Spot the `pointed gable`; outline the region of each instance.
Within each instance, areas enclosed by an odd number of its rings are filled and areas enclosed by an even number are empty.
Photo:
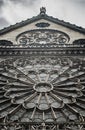
[[[70,39],[68,43],[71,44],[76,40],[81,39],[85,39],[85,29],[71,24],[58,19],[47,15],[46,12],[46,10],[43,6],[40,10],[40,14],[36,16],[31,18],[32,19],[28,19],[19,23],[17,23],[1,30],[0,31],[0,40],[6,40],[10,41],[14,44],[18,44],[16,40],[19,35],[23,33],[28,32],[32,30],[52,30],[56,31],[55,30],[59,32],[62,32],[68,35]]]

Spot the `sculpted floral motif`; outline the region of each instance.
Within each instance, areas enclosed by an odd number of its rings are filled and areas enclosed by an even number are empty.
[[[17,40],[19,44],[27,44],[25,45],[29,44],[33,44],[31,43],[36,44],[34,43],[45,44],[51,43],[60,44],[65,44],[69,42],[69,36],[66,34],[62,32],[56,30],[52,30],[48,29],[49,30],[44,29],[46,30],[43,29],[41,30],[33,30],[26,32],[25,32],[21,34],[17,37]]]

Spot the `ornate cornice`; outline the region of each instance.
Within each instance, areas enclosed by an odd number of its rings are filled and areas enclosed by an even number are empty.
[[[53,45],[49,44],[48,45],[46,44],[42,45],[38,44],[38,45],[33,44],[35,45],[23,46],[0,46],[0,56],[21,56],[26,55],[24,56],[29,55],[37,55],[35,56],[40,55],[51,56],[53,55],[58,56],[62,55],[63,56],[79,56],[77,55],[81,56],[84,56],[85,54],[85,50],[84,45],[78,45],[80,46],[76,45],[57,45],[57,44],[55,45],[51,44]]]

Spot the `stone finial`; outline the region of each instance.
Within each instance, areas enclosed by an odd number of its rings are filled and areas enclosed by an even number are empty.
[[[40,9],[40,13],[41,15],[45,15],[46,13],[46,8],[45,7],[41,7]]]

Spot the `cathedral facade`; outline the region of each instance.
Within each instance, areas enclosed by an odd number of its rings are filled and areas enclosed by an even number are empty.
[[[40,14],[32,18],[22,22],[0,30],[0,130],[85,130],[85,29],[60,20],[56,18],[51,17],[46,14],[46,10],[43,6],[40,10]]]

